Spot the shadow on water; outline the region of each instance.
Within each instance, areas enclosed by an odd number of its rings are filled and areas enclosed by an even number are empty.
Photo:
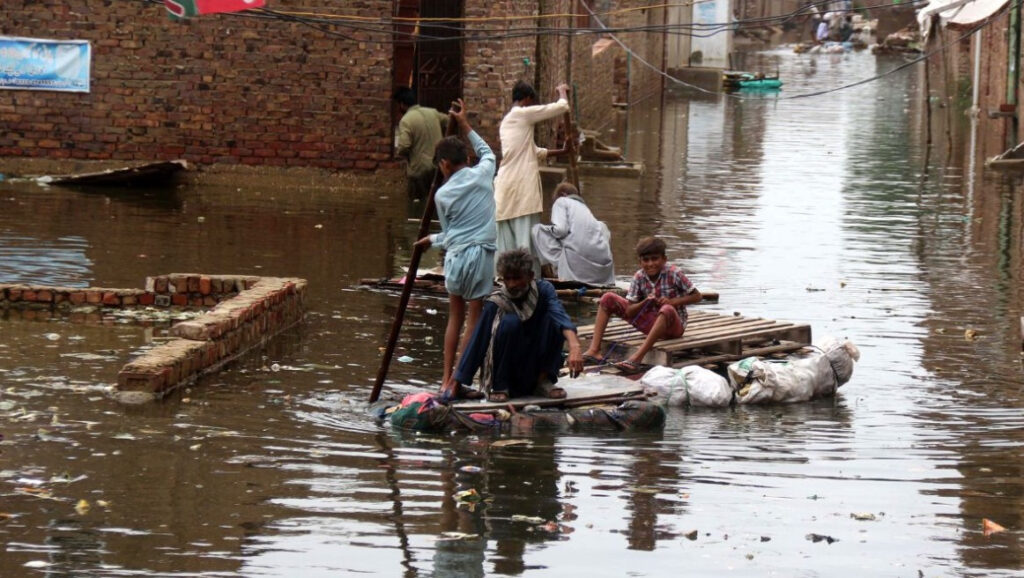
[[[408,260],[422,207],[375,185],[325,191],[253,183],[177,188],[173,199],[0,184],[0,281],[138,288],[147,275],[181,271],[302,276],[310,281],[305,323],[197,384],[149,407],[118,406],[107,393],[119,367],[162,333],[115,320],[75,321],[61,316],[6,314],[0,319],[0,413],[2,421],[0,559],[5,575],[334,576],[342,574],[463,576],[630,572],[641,576],[678,573],[681,559],[693,574],[818,576],[1011,575],[1020,574],[1022,385],[1020,353],[1022,202],[1020,184],[970,170],[963,125],[926,131],[920,74],[910,69],[879,81],[805,100],[697,98],[672,88],[662,104],[630,112],[628,156],[647,167],[641,179],[584,176],[584,192],[594,213],[610,225],[618,275],[624,280],[636,269],[632,248],[639,237],[654,233],[668,240],[670,257],[700,288],[719,290],[722,300],[703,309],[812,323],[815,336],[849,337],[863,357],[837,398],[798,406],[740,407],[717,411],[671,409],[664,433],[644,436],[594,435],[518,438],[471,435],[401,436],[365,417],[366,402],[397,299],[352,287],[362,278],[395,274]],[[447,302],[418,296],[412,301],[384,394],[392,399],[438,382]],[[787,79],[781,96],[833,87],[878,74],[895,63],[866,54],[798,55],[781,49],[755,55]],[[990,517],[1010,531],[985,537],[981,519]],[[571,311],[580,324],[592,321],[592,306]]]

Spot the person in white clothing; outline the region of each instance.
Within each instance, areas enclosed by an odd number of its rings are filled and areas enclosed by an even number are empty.
[[[614,285],[614,266],[610,246],[610,232],[605,223],[596,219],[575,186],[564,181],[556,187],[554,194],[556,198],[552,206],[550,225],[536,224],[532,230],[533,242],[544,264],[556,265],[558,279],[573,280],[593,285]]]
[[[534,257],[535,278],[541,278],[539,257],[531,241],[531,230],[534,224],[539,224],[543,208],[543,194],[538,162],[547,158],[548,150],[534,143],[534,128],[537,123],[569,113],[568,86],[562,83],[556,88],[559,96],[557,102],[544,105],[536,104],[537,94],[531,85],[524,81],[518,81],[512,91],[513,107],[502,120],[499,131],[502,154],[501,162],[494,182],[497,226],[497,254],[520,247],[528,249]]]

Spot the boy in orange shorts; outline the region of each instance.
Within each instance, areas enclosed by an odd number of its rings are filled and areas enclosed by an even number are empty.
[[[667,261],[665,241],[654,237],[647,237],[640,240],[636,248],[641,268],[635,273],[625,298],[610,292],[601,297],[592,339],[588,349],[582,356],[586,364],[598,364],[603,362],[600,353],[601,340],[610,318],[614,316],[622,318],[648,337],[631,357],[615,365],[624,373],[636,373],[642,369],[641,362],[648,351],[661,339],[672,339],[681,337],[685,330],[687,319],[686,305],[701,302],[702,295],[679,269]]]

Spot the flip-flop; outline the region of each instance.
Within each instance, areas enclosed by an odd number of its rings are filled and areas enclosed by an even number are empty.
[[[483,399],[485,395],[482,391],[460,384],[459,384],[457,392],[456,399],[475,400]]]
[[[538,385],[535,394],[550,399],[565,399],[567,395],[566,391],[562,388],[554,384],[544,381]]]
[[[602,365],[606,363],[605,359],[594,356],[592,355],[586,354],[582,356],[584,365]]]
[[[624,360],[613,365],[624,375],[633,375],[645,371],[646,369],[643,365],[629,360]]]
[[[493,403],[504,403],[509,401],[509,397],[507,392],[501,391],[493,391],[487,395],[487,401]]]

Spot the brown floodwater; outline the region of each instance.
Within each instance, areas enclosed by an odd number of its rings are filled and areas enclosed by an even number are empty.
[[[625,280],[637,266],[631,250],[638,237],[656,233],[699,288],[719,290],[722,299],[701,309],[812,323],[815,336],[849,337],[863,353],[852,378],[834,399],[801,405],[703,410],[671,409],[663,433],[638,435],[566,435],[532,438],[529,445],[494,445],[495,437],[402,435],[366,417],[366,404],[398,298],[354,287],[360,278],[385,276],[407,263],[417,226],[406,219],[422,211],[398,188],[347,185],[334,190],[251,180],[164,190],[82,191],[8,181],[0,182],[0,282],[140,288],[146,275],[179,272],[297,276],[310,280],[306,322],[220,372],[155,404],[124,407],[109,396],[118,369],[167,329],[113,316],[70,317],[0,312],[0,572],[4,577],[153,576],[622,576],[1020,576],[1024,500],[1024,377],[1021,362],[1022,188],[970,162],[969,129],[926,131],[921,70],[913,68],[882,80],[808,99],[778,98],[867,78],[902,62],[866,54],[797,55],[782,49],[751,56],[750,64],[782,72],[784,92],[746,99],[693,96],[677,88],[637,105],[618,131],[604,134],[647,168],[643,178],[585,177],[582,187],[595,213],[610,224],[618,275]],[[384,395],[396,397],[438,381],[446,302],[419,296],[412,301],[401,340]],[[473,488],[485,499],[471,508],[458,505],[454,494]],[[1008,529],[987,537],[981,529],[986,517]],[[592,320],[592,306],[570,308],[582,324]]]

